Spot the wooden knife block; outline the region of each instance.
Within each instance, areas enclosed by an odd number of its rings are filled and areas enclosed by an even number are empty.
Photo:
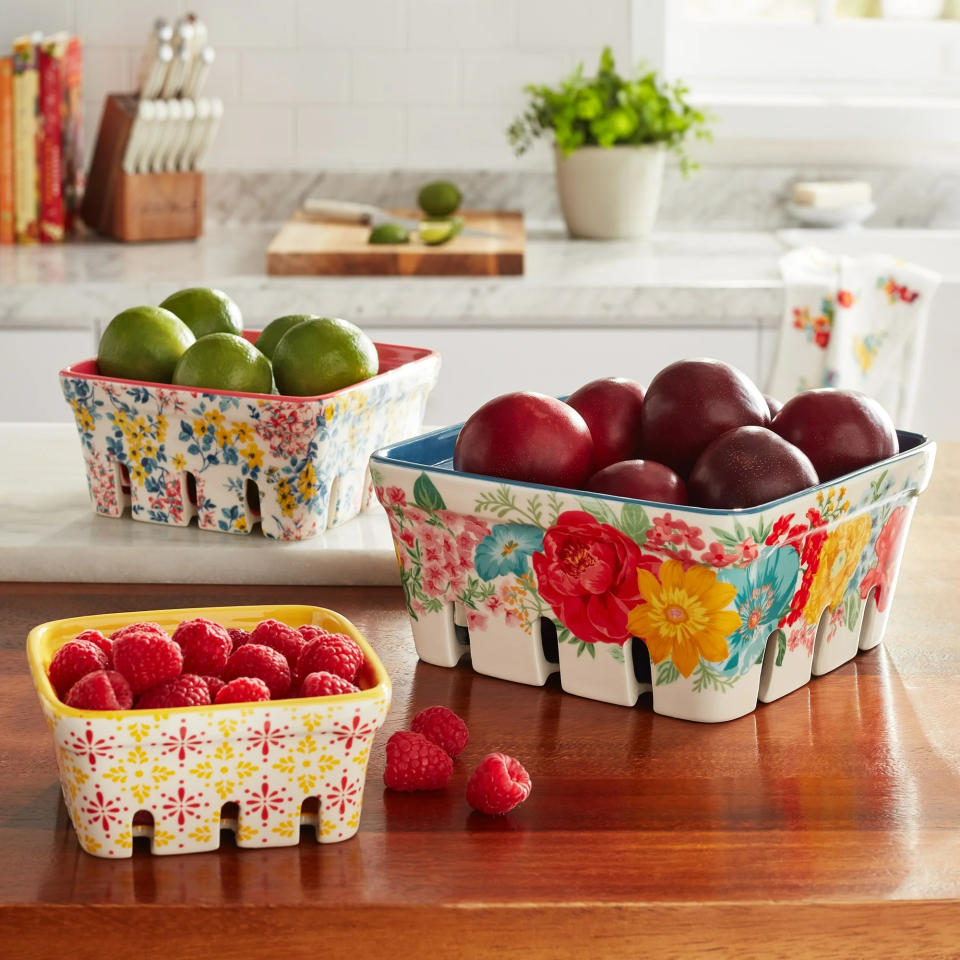
[[[92,229],[126,242],[136,242],[189,239],[202,235],[204,216],[204,174],[198,171],[140,174],[127,174],[122,169],[122,162],[137,110],[138,98],[133,95],[110,94],[106,98],[86,188],[82,210],[83,219]]]

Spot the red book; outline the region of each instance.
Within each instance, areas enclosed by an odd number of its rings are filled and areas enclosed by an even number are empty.
[[[79,37],[71,37],[67,45],[63,65],[62,155],[63,167],[63,189],[66,217],[65,224],[67,233],[73,232],[75,220],[79,215],[84,186],[82,147],[82,45]]]
[[[68,38],[64,33],[43,39],[38,49],[40,123],[38,160],[39,164],[40,238],[43,243],[63,241],[65,226],[65,210],[63,190],[62,132],[63,82],[63,67]]]
[[[13,130],[13,62],[11,57],[0,58],[0,244],[12,244],[14,240],[14,219]]]

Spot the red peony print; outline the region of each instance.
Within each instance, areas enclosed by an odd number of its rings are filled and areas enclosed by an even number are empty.
[[[866,598],[871,590],[876,587],[876,598],[877,608],[880,612],[884,611],[889,603],[900,550],[907,528],[908,514],[906,506],[894,509],[878,537],[876,545],[877,565],[867,573],[860,587],[861,598]]]
[[[582,642],[624,644],[632,635],[627,622],[628,612],[641,603],[637,574],[638,568],[659,569],[661,560],[642,553],[636,543],[611,525],[599,522],[591,514],[581,511],[568,511],[561,514],[544,536],[543,551],[534,553],[532,559],[539,594],[551,607],[559,620]]]

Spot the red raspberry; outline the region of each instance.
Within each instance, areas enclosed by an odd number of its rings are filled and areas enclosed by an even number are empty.
[[[222,674],[223,679],[229,682],[240,677],[252,677],[261,679],[269,688],[272,699],[280,699],[287,695],[291,686],[291,672],[285,657],[274,649],[258,644],[249,643],[237,649],[230,657]]]
[[[305,643],[323,637],[332,636],[331,632],[324,629],[318,626],[310,624],[306,624],[297,629]]]
[[[227,630],[232,642],[232,648],[231,652],[235,651],[236,649],[249,641],[250,636],[249,632],[241,628],[228,628]]]
[[[183,654],[180,646],[164,633],[148,629],[143,631],[129,631],[114,639],[114,668],[126,677],[135,695],[175,679],[182,672]]]
[[[87,640],[75,639],[64,644],[53,656],[48,672],[49,678],[61,701],[76,682],[89,673],[107,669],[109,665],[107,656],[97,645]]]
[[[266,701],[270,700],[270,689],[262,679],[247,677],[239,677],[226,684],[217,694],[214,702],[218,704],[223,703],[236,703]]]
[[[355,685],[334,674],[322,671],[318,671],[307,675],[302,682],[299,693],[299,697],[321,697],[360,692],[359,688]]]
[[[105,654],[108,659],[108,663],[112,663],[112,651],[113,641],[107,637],[99,630],[86,630],[79,634],[75,639],[88,641],[99,647]]]
[[[384,771],[384,783],[389,788],[401,791],[433,790],[445,787],[450,781],[453,764],[448,754],[420,734],[407,731],[393,733],[386,744],[386,763]]]
[[[364,655],[358,644],[351,638],[343,634],[327,634],[308,641],[304,646],[297,663],[296,672],[297,679],[301,682],[308,674],[316,672],[328,672],[336,674],[351,683],[355,683],[360,669],[364,662]]]
[[[152,687],[140,695],[136,705],[138,709],[160,709],[180,707],[205,706],[211,703],[210,691],[203,677],[191,674],[184,674],[171,681]]]
[[[472,775],[467,785],[466,798],[469,805],[474,809],[485,814],[496,815],[505,814],[528,798],[532,788],[532,783],[528,773],[518,761],[502,753],[490,753],[483,759]]]
[[[439,705],[426,708],[418,712],[412,720],[411,729],[442,748],[453,758],[460,754],[466,746],[469,738],[468,728],[462,718],[444,706]]]
[[[148,632],[163,636],[170,636],[155,622],[142,622],[128,625],[119,629],[110,635],[110,640],[115,641],[128,633],[134,632],[139,633]]]
[[[300,633],[295,629],[274,619],[270,619],[259,622],[250,635],[248,643],[260,644],[276,650],[285,656],[292,672],[294,670],[304,642]]]
[[[180,623],[173,635],[172,639],[179,644],[183,652],[183,672],[202,675],[220,676],[232,651],[232,641],[226,629],[220,625],[208,619],[201,617]]]
[[[123,675],[115,671],[102,670],[88,674],[76,682],[71,688],[66,698],[66,704],[77,709],[90,710],[129,710],[133,703],[133,695],[129,685]]]
[[[214,702],[217,694],[227,684],[220,677],[210,676],[203,676],[203,680],[206,682],[209,692],[210,692],[211,702]]]

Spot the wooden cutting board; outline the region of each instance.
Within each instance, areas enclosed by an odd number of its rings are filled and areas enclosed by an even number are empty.
[[[369,225],[330,221],[299,211],[283,226],[267,248],[267,273],[273,275],[350,275],[486,276],[523,274],[526,236],[521,212],[476,210],[457,213],[464,219],[464,226],[501,234],[503,238],[482,238],[459,235],[445,244],[430,246],[422,243],[413,232],[409,243],[382,245],[368,243]],[[418,218],[418,211],[394,209],[392,215]]]

